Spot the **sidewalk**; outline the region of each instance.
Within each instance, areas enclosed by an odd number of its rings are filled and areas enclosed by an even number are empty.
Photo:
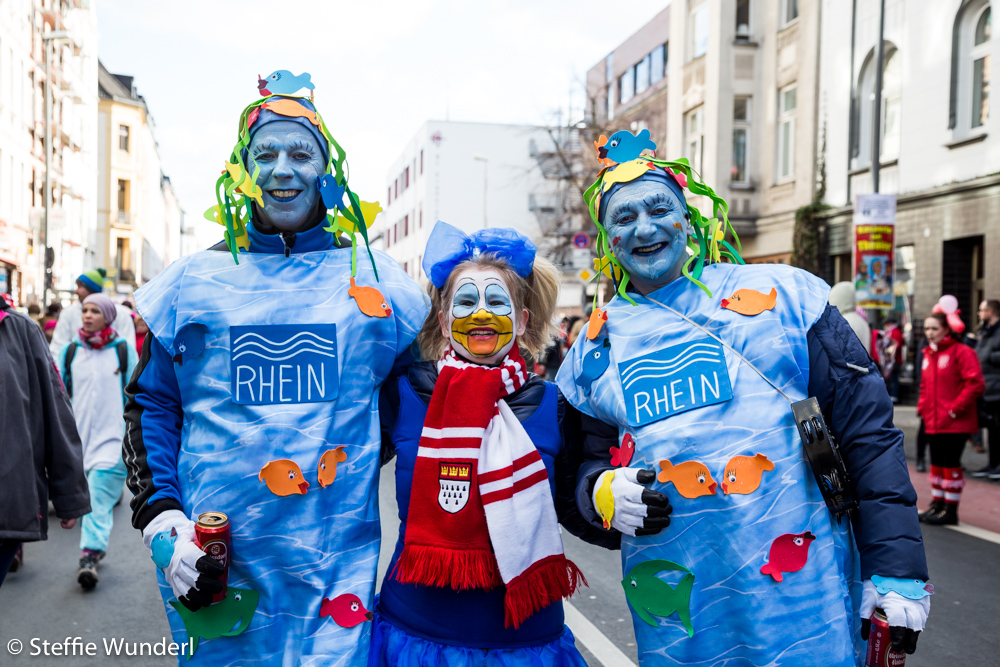
[[[959,513],[961,523],[1000,533],[1000,483],[975,479],[967,476]],[[905,434],[904,447],[906,453],[911,481],[918,494],[918,508],[922,510],[929,505],[931,498],[931,488],[927,478],[927,473],[919,473],[915,471],[916,449],[916,434],[919,427],[919,421],[912,406],[896,406],[894,422]],[[963,452],[962,462],[967,474],[971,471],[980,469],[988,463],[987,454],[974,452],[968,445]]]

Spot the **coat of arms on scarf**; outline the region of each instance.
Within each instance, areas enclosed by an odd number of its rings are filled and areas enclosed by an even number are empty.
[[[467,464],[441,461],[440,466],[439,478],[440,488],[438,499],[439,505],[448,513],[455,514],[466,506],[468,499],[471,480],[471,466]]]

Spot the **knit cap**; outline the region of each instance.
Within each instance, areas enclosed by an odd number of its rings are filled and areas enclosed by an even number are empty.
[[[113,301],[107,296],[102,293],[96,293],[88,296],[83,300],[83,304],[92,304],[98,307],[104,318],[106,326],[111,326],[115,320],[117,315],[117,310]]]
[[[83,272],[76,280],[92,292],[99,293],[103,292],[103,283],[107,273],[102,267]]]

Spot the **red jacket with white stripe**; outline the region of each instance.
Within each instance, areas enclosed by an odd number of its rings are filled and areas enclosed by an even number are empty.
[[[955,341],[949,337],[937,345],[936,351],[929,346],[924,349],[922,366],[921,383],[917,412],[923,418],[926,434],[955,433],[972,433],[979,429],[976,400],[984,394],[985,386],[978,358],[974,349]]]

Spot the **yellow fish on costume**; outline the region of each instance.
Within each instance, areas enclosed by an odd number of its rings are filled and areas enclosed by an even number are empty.
[[[656,166],[646,158],[641,157],[618,165],[615,169],[607,172],[603,179],[603,192],[607,192],[615,183],[627,183],[633,181],[641,176]]]
[[[236,186],[234,190],[256,201],[259,206],[263,206],[262,199],[262,189],[255,183],[253,178],[238,164],[234,164],[226,161],[226,170]]]
[[[595,495],[595,503],[597,511],[602,520],[605,529],[610,529],[615,510],[614,505],[614,498],[611,489],[611,484],[614,478],[615,472],[612,470],[610,475],[605,475],[602,483]]]
[[[384,211],[379,202],[367,202],[359,200],[360,208],[367,229],[371,227],[377,215]],[[338,216],[337,223],[340,229],[348,233],[358,232],[357,225],[342,215]],[[352,215],[356,218],[358,217],[354,209],[353,204],[349,208]]]

